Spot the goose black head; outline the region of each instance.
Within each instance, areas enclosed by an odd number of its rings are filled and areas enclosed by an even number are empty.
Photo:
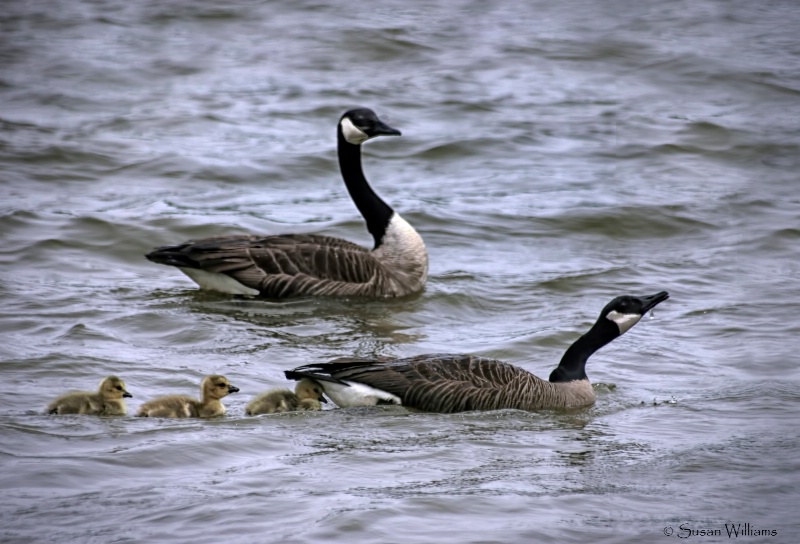
[[[389,126],[380,120],[372,110],[367,108],[358,108],[347,111],[343,114],[340,120],[339,125],[342,135],[347,142],[354,145],[359,145],[371,138],[382,135],[401,135],[400,131]]]
[[[599,318],[609,320],[616,324],[619,330],[619,334],[622,335],[635,325],[646,313],[660,303],[669,298],[669,294],[665,291],[651,295],[638,297],[626,295],[617,297],[604,307]]]
[[[549,381],[555,383],[586,379],[585,366],[587,361],[592,354],[629,330],[650,310],[669,297],[667,292],[663,291],[652,295],[638,297],[626,295],[615,298],[604,307],[598,319],[589,331],[572,344],[565,352],[558,367],[551,373]]]

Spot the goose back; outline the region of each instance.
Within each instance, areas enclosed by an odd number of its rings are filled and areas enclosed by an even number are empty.
[[[374,252],[346,240],[320,235],[287,234],[270,236],[245,235],[216,237],[160,248],[147,256],[152,260],[179,267],[203,288],[214,290],[230,290],[217,284],[220,276],[231,279],[240,286],[238,294],[258,295],[268,298],[284,298],[294,296],[334,296],[401,297],[421,290],[427,278],[427,255],[420,237],[416,246],[411,240],[407,251],[423,255],[407,259],[404,251],[380,248]]]

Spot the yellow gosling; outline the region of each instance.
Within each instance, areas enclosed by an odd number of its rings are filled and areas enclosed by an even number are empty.
[[[62,395],[48,405],[46,412],[50,414],[76,414],[106,416],[119,416],[126,415],[127,410],[124,398],[132,398],[131,394],[127,392],[124,381],[115,376],[108,376],[102,380],[97,392],[72,392]]]
[[[207,418],[225,415],[226,409],[220,400],[230,393],[239,392],[238,388],[232,385],[224,375],[211,375],[204,378],[201,385],[201,400],[183,395],[171,395],[157,398],[141,405],[136,416],[146,417],[185,418],[194,417]]]
[[[322,409],[321,403],[327,402],[320,386],[316,381],[309,379],[302,379],[297,384],[294,392],[287,389],[277,389],[266,392],[253,399],[246,407],[245,414],[250,415],[269,414],[293,411],[317,411]]]

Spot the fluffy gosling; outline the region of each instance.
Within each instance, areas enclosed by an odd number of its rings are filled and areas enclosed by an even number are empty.
[[[108,376],[101,381],[97,392],[71,392],[60,396],[48,405],[46,410],[47,414],[77,414],[107,416],[119,416],[126,415],[127,410],[124,398],[132,398],[131,394],[127,392],[124,381],[115,376]]]
[[[191,417],[210,418],[224,415],[227,411],[220,400],[230,393],[239,392],[238,388],[232,385],[224,375],[211,375],[204,378],[201,385],[201,400],[183,395],[172,395],[156,398],[141,405],[136,416],[144,417],[186,418]]]
[[[277,389],[266,392],[253,399],[247,406],[245,411],[247,415],[272,414],[293,411],[318,411],[322,409],[321,403],[328,402],[323,395],[322,389],[316,381],[309,379],[301,379],[297,384],[294,392],[287,389]]]

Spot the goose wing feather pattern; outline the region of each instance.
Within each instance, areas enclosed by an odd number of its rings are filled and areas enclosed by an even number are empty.
[[[368,108],[357,108],[344,113],[337,127],[337,144],[340,169],[347,189],[374,240],[374,246],[371,250],[348,241],[320,234],[234,235],[212,237],[154,249],[145,256],[152,262],[176,267],[192,279],[202,289],[230,294],[276,298],[300,296],[342,296],[380,298],[402,297],[422,291],[427,280],[428,256],[424,242],[416,230],[373,191],[364,175],[361,165],[361,145],[371,138],[383,135],[400,135],[400,131],[386,125]]]
[[[670,296],[665,290],[652,295],[616,297],[604,307],[593,326],[568,347],[547,380],[538,377],[524,369],[502,361],[473,355],[428,354],[399,359],[340,358],[326,363],[305,365],[285,372],[286,378],[296,380],[308,379],[317,381],[326,393],[339,407],[362,406],[386,403],[399,404],[411,409],[442,413],[485,410],[514,409],[532,411],[544,409],[566,409],[590,406],[595,402],[595,395],[585,371],[588,359],[597,351],[632,328],[646,313]]]

